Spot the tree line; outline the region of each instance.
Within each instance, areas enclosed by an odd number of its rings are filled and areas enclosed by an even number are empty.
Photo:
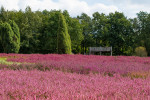
[[[106,15],[102,13],[97,12],[93,13],[92,17],[88,16],[85,12],[80,15],[75,17],[70,16],[67,10],[62,11],[58,10],[54,10],[48,11],[49,10],[37,11],[32,11],[30,7],[27,7],[24,12],[23,10],[15,11],[16,10],[9,11],[2,7],[1,6],[0,13],[0,52],[11,53],[44,53],[42,54],[51,53],[65,53],[69,54],[73,53],[76,54],[80,53],[83,54],[89,52],[89,47],[109,46],[113,46],[113,55],[134,55],[136,48],[141,46],[145,48],[147,52],[148,56],[150,56],[150,14],[142,11],[138,13],[136,18],[127,18],[123,13],[117,12]]]

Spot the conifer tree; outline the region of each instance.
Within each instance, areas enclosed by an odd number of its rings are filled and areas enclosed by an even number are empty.
[[[19,29],[16,23],[12,21],[9,21],[9,23],[5,22],[6,23],[1,23],[0,26],[0,35],[1,39],[0,37],[1,43],[2,45],[5,53],[18,53],[19,52],[20,44],[20,36]]]
[[[20,48],[20,34],[18,25],[13,21],[11,20],[9,20],[9,23],[14,33],[13,38],[14,52],[14,53],[18,53]]]
[[[62,13],[60,13],[58,14],[59,18],[58,26],[57,37],[57,52],[60,54],[71,54],[71,43],[70,34],[69,36],[68,31],[65,19]]]

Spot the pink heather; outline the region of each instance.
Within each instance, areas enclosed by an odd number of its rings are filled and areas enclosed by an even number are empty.
[[[42,71],[36,69],[29,70],[23,69],[15,70],[7,69],[8,66],[15,67],[19,65],[8,65],[1,64],[0,67],[1,68],[0,73],[0,100],[150,100],[150,77],[144,78],[138,78],[124,77],[121,75],[126,75],[133,72],[150,72],[150,58],[133,57],[123,56],[99,56],[89,55],[91,56],[83,55],[66,55],[49,54],[45,55],[37,54],[0,54],[0,57],[6,57],[7,61],[14,62],[19,62],[23,63],[26,62],[24,65],[25,67],[26,63],[31,64],[29,67],[34,67],[40,65],[39,67],[50,68],[50,70]],[[95,72],[97,74],[92,74]],[[108,75],[103,75],[107,73]],[[113,75],[109,75],[110,74],[109,73]]]

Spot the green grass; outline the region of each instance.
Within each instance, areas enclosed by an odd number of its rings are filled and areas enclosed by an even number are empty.
[[[22,63],[14,62],[9,62],[8,63],[7,58],[3,57],[0,57],[0,64],[9,65],[16,64],[20,65]]]

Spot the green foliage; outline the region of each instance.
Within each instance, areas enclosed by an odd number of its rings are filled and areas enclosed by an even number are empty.
[[[133,35],[132,37],[133,32],[132,25],[129,20],[125,17],[123,13],[116,12],[113,14],[114,13],[110,13],[108,17],[109,19],[109,21],[108,21],[110,25],[109,29],[109,33],[108,34],[105,38],[107,38],[108,42],[109,40],[109,45],[113,47],[113,52],[115,55],[119,55],[123,54],[124,55],[128,55],[124,53],[127,51],[130,51],[127,49],[130,49],[134,43],[133,40]]]
[[[22,24],[21,31],[21,35],[22,33],[21,38],[22,39],[21,43],[22,41],[21,46],[21,52],[28,53],[35,53],[39,51],[38,47],[40,42],[38,38],[39,38],[40,33],[39,30],[42,24],[42,20],[37,13],[32,12],[31,8],[29,7],[27,7],[24,14],[23,19],[24,19]],[[35,49],[36,48],[38,49]]]
[[[6,23],[1,23],[0,26],[0,34],[1,40],[0,38],[1,42],[1,43],[5,53],[18,53],[19,52],[20,44],[20,36],[19,29],[17,25],[14,21],[9,21],[9,23],[5,22]]]
[[[10,25],[11,24],[9,24],[6,22],[1,24],[1,30],[0,28],[1,32],[1,42],[4,49],[5,54],[6,53],[10,53],[14,52],[13,47],[13,43],[14,45],[13,41],[13,37],[14,33]]]
[[[122,13],[117,12],[106,15],[102,13],[97,12],[93,13],[93,16],[91,17],[84,13],[79,16],[75,17],[70,16],[67,10],[64,10],[63,12],[55,10],[47,11],[48,10],[40,11],[32,11],[30,7],[27,7],[24,12],[23,10],[15,11],[16,10],[9,11],[2,7],[0,9],[0,52],[13,52],[17,53],[19,50],[19,53],[57,53],[59,48],[60,48],[60,53],[71,53],[70,50],[74,53],[88,53],[88,47],[111,46],[113,47],[113,55],[133,55],[135,48],[141,46],[145,47],[147,52],[148,56],[150,56],[150,27],[149,29],[150,21],[150,14],[146,12],[139,12],[136,18],[129,19]],[[60,17],[60,13],[64,15],[63,17],[64,18]],[[61,21],[57,20],[61,18]],[[12,19],[14,21],[8,21]],[[8,48],[12,48],[9,51]],[[18,24],[18,29],[17,27]]]
[[[78,19],[72,19],[70,25],[69,32],[71,39],[72,49],[73,53],[79,53],[80,50],[76,48],[79,48],[81,45],[81,43],[84,38],[82,33],[83,31],[82,32],[82,28],[81,24],[80,24]]]
[[[39,37],[40,41],[40,45],[41,51],[39,52],[44,53],[57,53],[57,36],[58,24],[58,20],[59,18],[58,13],[61,13],[58,11],[52,11],[50,12],[46,10],[44,10],[42,16],[43,20],[42,21],[43,24],[41,28],[41,33],[43,34],[40,34],[40,39]],[[48,41],[45,41],[46,40]]]
[[[13,43],[14,47],[14,53],[18,53],[20,48],[20,34],[18,25],[13,21],[9,20],[9,23],[11,27],[13,32],[14,32],[13,40],[14,44]]]
[[[1,52],[5,51],[3,49],[2,43],[1,30],[2,26],[1,28],[2,24],[2,21],[0,19],[0,48],[1,46],[0,51]]]
[[[20,48],[19,53],[37,53],[39,51],[38,47],[40,42],[39,39],[40,31],[42,23],[42,17],[41,19],[39,13],[33,12],[32,11],[30,7],[27,7],[24,12],[20,10],[21,11],[9,11],[8,14],[8,18],[15,21],[17,24],[19,28],[20,34]]]
[[[3,6],[1,6],[0,11],[0,19],[3,21],[8,21],[8,13]]]
[[[81,51],[80,46],[81,48],[81,43],[84,38],[83,34],[81,33],[83,33],[82,24],[79,23],[79,19],[75,18],[71,18],[68,12],[66,11],[67,10],[63,11],[63,14],[66,20],[68,31],[69,34],[71,39],[71,44],[72,52],[76,54],[76,53],[80,53]]]
[[[83,13],[82,12],[81,16],[76,17],[79,19],[82,26],[82,30],[84,30],[82,32],[83,36],[83,40],[81,44],[81,48],[82,52],[80,53],[84,53],[82,54],[87,53],[87,48],[94,45],[94,41],[95,41],[93,37],[92,28],[92,20],[91,19],[87,14]]]
[[[57,34],[57,50],[59,54],[71,54],[71,43],[70,34],[69,36],[68,31],[65,19],[62,13],[59,13],[58,17],[59,15],[59,21],[58,26],[59,24]]]
[[[135,54],[136,56],[145,57],[147,56],[147,52],[145,47],[137,47],[135,50]]]
[[[106,41],[108,41],[105,37],[108,33],[109,32],[108,28],[109,30],[109,25],[107,16],[106,15],[102,13],[103,14],[98,14],[100,13],[96,12],[93,14],[93,18],[92,21],[93,25],[94,39],[96,40],[96,44],[94,45],[99,46],[109,46],[108,42]]]
[[[141,12],[137,14],[138,16],[137,18],[138,22],[138,28],[139,26],[138,31],[138,35],[139,33],[138,37],[138,41],[140,41],[139,45],[143,45],[146,49],[149,57],[150,55],[150,36],[149,38],[150,34],[150,27],[149,29],[150,21],[150,14],[149,14],[146,12]]]

